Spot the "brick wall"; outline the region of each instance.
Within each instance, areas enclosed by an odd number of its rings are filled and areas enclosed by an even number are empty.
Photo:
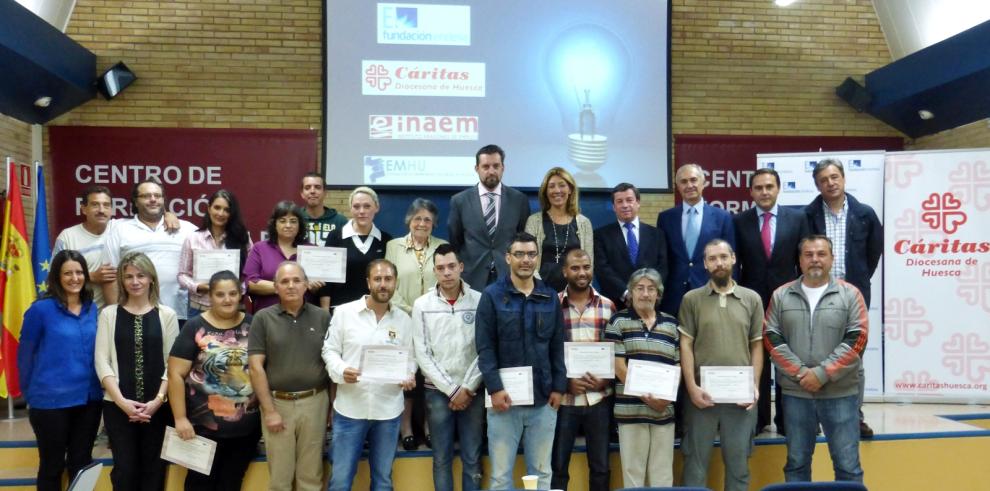
[[[53,124],[143,126],[285,128],[321,128],[321,0],[203,0],[184,3],[110,0],[79,0],[66,33],[97,54],[101,69],[123,59],[141,78],[114,101],[93,100]],[[672,0],[672,125],[673,133],[890,136],[898,133],[873,118],[856,112],[834,95],[834,87],[847,76],[860,76],[889,62],[891,58],[870,0],[803,0],[788,8],[776,8],[770,0]],[[649,217],[673,204],[672,194],[644,195],[642,214]],[[347,191],[329,193],[330,205],[345,211]]]
[[[979,148],[990,148],[990,119],[975,122],[970,124],[917,139],[905,146],[913,150],[934,149]]]

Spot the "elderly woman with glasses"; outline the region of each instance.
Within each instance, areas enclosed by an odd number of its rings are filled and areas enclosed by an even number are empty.
[[[614,315],[607,326],[605,339],[615,343],[616,400],[613,413],[618,426],[620,453],[624,486],[628,488],[648,486],[653,487],[672,487],[673,475],[674,407],[672,401],[656,398],[651,395],[629,396],[624,393],[628,360],[639,360],[676,366],[680,361],[678,324],[677,319],[659,310],[659,302],[664,290],[660,274],[653,268],[642,268],[632,274],[627,284],[632,306]]]

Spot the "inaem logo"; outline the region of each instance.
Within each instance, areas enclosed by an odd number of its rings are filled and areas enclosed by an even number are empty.
[[[418,28],[418,12],[417,8],[411,7],[395,7],[395,19],[396,27],[409,28]]]
[[[966,223],[968,218],[966,213],[962,209],[962,202],[958,199],[950,192],[944,193],[933,193],[925,200],[921,204],[922,211],[921,216],[921,220],[927,224],[932,230],[940,230],[947,234],[954,234],[959,228],[959,227]]]

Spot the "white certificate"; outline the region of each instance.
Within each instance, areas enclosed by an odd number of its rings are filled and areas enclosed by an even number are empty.
[[[160,457],[165,460],[182,466],[208,476],[212,467],[217,445],[215,441],[200,436],[196,436],[188,441],[180,438],[174,427],[166,426],[165,435]]]
[[[681,366],[634,359],[627,362],[627,370],[623,390],[623,395],[634,396],[643,396],[648,395],[654,398],[675,401],[681,377]]]
[[[720,367],[716,366],[702,366],[700,370],[701,387],[712,399],[716,403],[752,403],[754,399],[753,374],[753,366]]]
[[[566,374],[567,378],[581,378],[587,373],[601,379],[614,379],[614,343],[610,342],[564,342]]]
[[[400,384],[410,378],[410,363],[412,355],[411,348],[387,345],[367,345],[362,347],[361,356],[359,381],[387,384]]]
[[[193,278],[195,282],[205,283],[209,281],[213,274],[225,270],[230,271],[239,277],[240,275],[240,249],[219,249],[217,250],[194,250],[193,263]]]
[[[301,265],[309,280],[314,281],[322,281],[332,283],[344,283],[346,278],[346,249],[337,247],[301,246],[297,247],[297,262]]]
[[[511,402],[511,406],[525,406],[534,404],[533,376],[531,366],[517,367],[499,369],[499,375],[504,389],[508,394]],[[493,407],[490,395],[486,388],[485,395],[485,406],[489,408]]]

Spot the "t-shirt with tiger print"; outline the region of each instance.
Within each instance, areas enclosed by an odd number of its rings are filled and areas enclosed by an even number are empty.
[[[201,316],[190,319],[184,326],[174,343],[170,356],[190,360],[193,365],[185,380],[187,417],[196,429],[197,434],[226,438],[244,436],[260,429],[260,417],[258,401],[250,382],[247,351],[249,330],[253,317],[247,313],[241,324],[230,329],[219,329],[209,323]]]

